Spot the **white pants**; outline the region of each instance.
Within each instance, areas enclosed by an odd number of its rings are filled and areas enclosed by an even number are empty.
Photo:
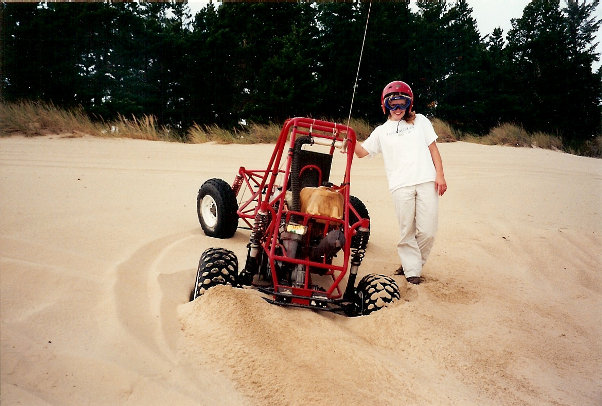
[[[421,276],[423,266],[427,259],[433,245],[438,221],[438,197],[434,182],[429,182],[416,185],[399,188],[392,193],[394,206],[398,219],[401,237],[397,245],[398,254],[406,277]]]

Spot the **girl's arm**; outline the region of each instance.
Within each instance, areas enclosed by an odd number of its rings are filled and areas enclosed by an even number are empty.
[[[358,158],[362,158],[370,154],[369,153],[362,145],[361,145],[359,141],[356,141],[354,151],[355,154]],[[348,140],[346,138],[341,149],[341,153],[347,153]]]
[[[436,174],[435,187],[438,193],[441,197],[447,189],[447,185],[445,179],[443,170],[442,159],[435,141],[429,145],[429,150],[436,170]]]
[[[360,143],[361,142],[356,142],[355,147],[355,151],[354,149],[355,154],[358,158],[362,158],[370,154],[369,153]]]

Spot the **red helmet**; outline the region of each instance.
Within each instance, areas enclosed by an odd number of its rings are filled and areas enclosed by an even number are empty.
[[[413,94],[412,90],[409,85],[402,81],[393,81],[386,85],[382,92],[381,97],[381,106],[384,114],[386,114],[385,102],[385,98],[389,95],[395,93],[401,93],[409,96],[412,100],[410,105],[407,110],[409,113],[411,110],[413,105]]]

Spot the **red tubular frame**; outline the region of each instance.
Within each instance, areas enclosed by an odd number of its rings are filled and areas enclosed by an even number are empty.
[[[309,306],[313,298],[319,300],[334,301],[341,298],[343,293],[339,285],[349,269],[351,239],[359,227],[368,227],[368,220],[362,218],[349,203],[350,195],[350,172],[356,140],[356,135],[353,129],[341,124],[308,118],[296,117],[286,121],[281,131],[266,170],[251,170],[241,167],[233,185],[234,192],[238,194],[242,185],[251,192],[251,196],[243,201],[239,202],[238,216],[251,228],[257,214],[260,210],[269,214],[270,220],[261,245],[269,260],[270,270],[276,270],[276,261],[305,265],[305,283],[303,288],[294,287],[280,284],[276,272],[272,271],[274,299],[278,293],[285,291],[290,295],[292,305]],[[345,172],[342,184],[332,187],[344,196],[344,216],[342,220],[329,217],[312,215],[286,209],[284,204],[288,178],[290,173],[295,143],[298,136],[309,136],[320,145],[330,145],[329,154],[335,158],[335,147],[347,141]],[[320,220],[324,226],[324,235],[328,230],[328,224],[341,224],[345,235],[344,257],[342,266],[312,261],[308,258],[292,258],[287,256],[285,249],[279,241],[279,227],[283,215],[287,223],[292,215],[305,226],[315,227],[310,219]],[[310,285],[310,268],[326,270],[322,274],[331,276],[333,282],[324,290],[313,289]],[[288,139],[289,144],[285,169],[279,169]],[[360,221],[349,225],[350,209]],[[277,184],[278,175],[283,175],[282,184]],[[280,248],[282,255],[276,255],[276,248]],[[273,209],[278,201],[277,212]]]

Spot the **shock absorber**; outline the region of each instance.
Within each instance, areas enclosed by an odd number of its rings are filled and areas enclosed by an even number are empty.
[[[243,284],[250,284],[254,275],[257,274],[259,266],[258,255],[261,248],[261,242],[267,229],[270,219],[270,213],[266,210],[261,210],[260,208],[256,215],[254,224],[251,232],[249,245],[247,245],[248,251],[247,257],[244,269],[241,272],[240,277]]]
[[[238,174],[237,174],[233,183],[232,188],[232,189],[234,193],[236,197],[237,196],[242,185],[243,181],[243,177],[240,173]],[[243,169],[245,168],[241,168],[241,171],[245,170]]]
[[[356,235],[353,238],[354,243],[351,249],[351,264],[348,282],[344,295],[344,299],[351,301],[353,300],[355,283],[359,267],[365,255],[367,244],[369,239],[370,231],[368,227],[363,225],[358,228]]]
[[[259,247],[262,238],[265,234],[270,218],[270,212],[261,210],[257,214],[255,220],[252,231],[251,230],[250,241],[252,247],[257,248]]]

